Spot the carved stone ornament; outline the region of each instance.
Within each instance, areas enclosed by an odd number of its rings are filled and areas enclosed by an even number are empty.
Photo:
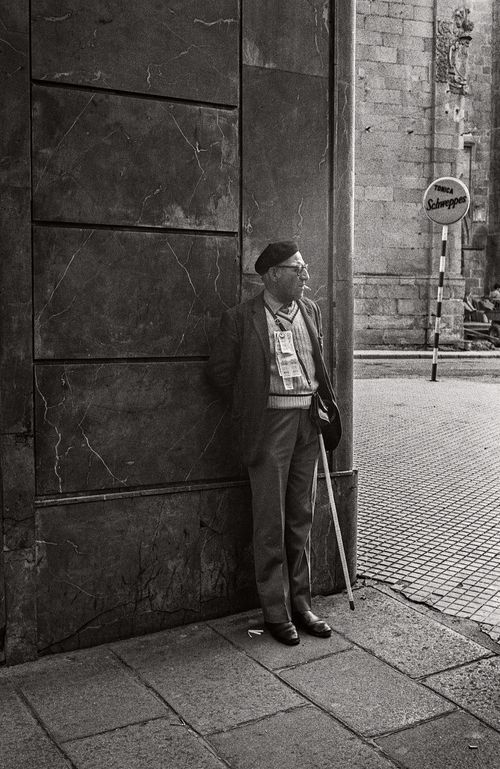
[[[470,9],[462,7],[455,10],[452,21],[438,19],[436,45],[436,82],[448,82],[450,92],[461,94],[468,94],[467,71],[467,65],[469,45],[474,24],[469,20]]]

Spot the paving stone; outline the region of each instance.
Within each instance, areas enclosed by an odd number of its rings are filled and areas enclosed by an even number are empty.
[[[500,657],[487,659],[429,677],[425,682],[431,688],[447,697],[480,718],[492,727],[500,730]]]
[[[266,631],[259,635],[249,634],[249,630],[263,630],[262,613],[254,611],[210,622],[210,626],[215,629],[234,644],[243,650],[251,657],[272,670],[293,666],[313,659],[320,658],[350,648],[351,644],[335,632],[329,639],[321,639],[313,637],[304,632],[300,632],[301,643],[296,646],[288,647],[279,643]]]
[[[404,769],[498,769],[500,762],[500,735],[481,723],[471,716],[462,712],[456,712],[386,737],[376,739],[377,744]]]
[[[192,726],[202,734],[229,728],[246,721],[261,718],[277,711],[284,710],[303,703],[303,699],[212,629],[204,625],[191,625],[185,627],[112,645],[116,652],[130,665]]]
[[[329,716],[315,708],[307,706],[284,713],[280,713],[255,723],[242,726],[221,734],[211,735],[210,740],[218,753],[234,769],[319,769],[329,769],[336,767],[350,769],[391,769],[394,765]]]
[[[158,769],[163,766],[172,769],[221,769],[225,766],[199,738],[186,727],[180,724],[174,725],[163,719],[142,724],[135,725],[65,744],[65,750],[79,769]]]
[[[161,716],[175,716],[159,699],[129,673],[111,653],[100,650],[89,652],[44,658],[34,663],[20,666],[14,670],[12,677],[57,740],[62,741]]]
[[[65,759],[54,743],[51,741],[24,704],[6,682],[2,681],[0,693],[0,762],[2,769],[69,769],[70,765]]]
[[[358,573],[390,583],[399,582],[406,596],[457,617],[469,617],[472,588],[499,585],[494,563],[500,547],[500,531],[498,526],[500,482],[497,469],[500,458],[500,443],[496,438],[500,421],[500,403],[497,378],[487,382],[475,381],[472,388],[470,379],[448,378],[444,386],[410,378],[399,362],[391,374],[384,370],[383,378],[355,379],[354,396],[354,464],[359,469],[358,524]],[[494,602],[485,594],[476,609],[494,609]],[[453,606],[439,597],[452,595],[457,601]],[[409,551],[412,557],[409,568],[406,559]],[[467,451],[457,451],[457,446],[467,446]],[[403,554],[401,543],[410,548]],[[449,577],[458,578],[452,587]],[[454,365],[463,368],[463,359]],[[375,417],[373,403],[378,403]]]
[[[360,650],[348,650],[336,655],[281,672],[282,678],[359,733],[366,736],[398,729],[451,710],[453,706],[384,663]]]
[[[420,614],[409,606],[373,588],[367,588],[355,592],[355,612],[350,610],[346,600],[336,599],[333,605],[331,599],[318,598],[318,611],[322,611],[333,628],[364,648],[411,676],[418,677],[440,671],[448,667],[478,659],[491,654],[487,649],[433,620]]]

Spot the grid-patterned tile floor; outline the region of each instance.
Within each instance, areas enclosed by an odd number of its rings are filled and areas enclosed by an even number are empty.
[[[387,582],[413,600],[432,605],[445,613],[475,620],[496,640],[500,640],[500,384],[451,379],[434,382],[416,379],[357,379],[355,383],[354,454],[359,476],[358,543],[358,574]]]

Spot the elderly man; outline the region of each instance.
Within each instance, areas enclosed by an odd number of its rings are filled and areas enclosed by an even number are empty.
[[[281,644],[294,645],[300,642],[297,627],[314,636],[325,638],[331,636],[331,627],[311,611],[310,538],[314,506],[319,445],[317,429],[310,416],[311,401],[316,390],[328,406],[334,430],[332,449],[339,442],[341,433],[340,420],[333,391],[322,355],[321,313],[317,304],[303,296],[310,274],[295,241],[283,241],[268,244],[254,265],[264,284],[264,290],[254,298],[226,311],[222,316],[220,329],[209,362],[209,378],[232,405],[232,414],[237,427],[241,457],[248,470],[252,494],[253,536],[256,581],[266,628]]]

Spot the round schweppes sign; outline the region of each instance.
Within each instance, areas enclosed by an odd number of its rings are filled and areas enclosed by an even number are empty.
[[[457,222],[465,216],[469,208],[470,202],[470,195],[468,190],[464,183],[458,179],[451,177],[442,177],[432,182],[427,189],[423,198],[423,205],[426,215],[433,221],[439,224],[446,225]]]

